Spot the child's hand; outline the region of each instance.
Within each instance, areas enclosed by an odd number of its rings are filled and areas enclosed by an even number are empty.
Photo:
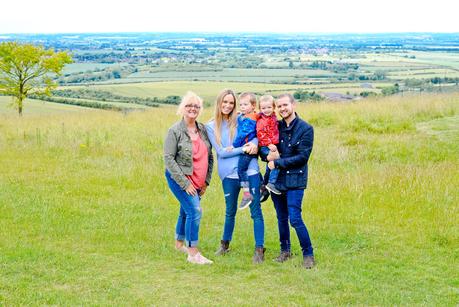
[[[230,147],[226,147],[225,150],[228,152],[232,151],[234,147],[232,146],[228,146]]]
[[[277,149],[276,145],[272,144],[271,144],[269,146],[268,144],[268,148],[271,150],[269,151],[277,151]]]

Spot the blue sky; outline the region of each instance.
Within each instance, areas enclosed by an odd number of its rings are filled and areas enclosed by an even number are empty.
[[[355,32],[363,33],[376,32],[459,32],[459,22],[457,16],[459,0],[416,1],[412,0],[387,0],[371,1],[355,0],[329,1],[325,0],[313,1],[284,0],[280,1],[240,0],[223,1],[197,0],[168,0],[164,1],[144,0],[111,1],[83,0],[76,1],[54,0],[31,0],[13,1],[2,2],[2,12],[0,20],[0,33],[64,33],[87,32],[190,32],[194,31],[215,32]]]

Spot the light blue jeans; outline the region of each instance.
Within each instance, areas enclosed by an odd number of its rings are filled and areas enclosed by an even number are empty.
[[[187,247],[195,247],[198,243],[200,220],[201,220],[202,212],[200,202],[199,190],[197,195],[193,196],[186,193],[172,178],[169,172],[167,170],[165,175],[170,189],[179,202],[180,204],[180,209],[178,219],[176,226],[176,233],[175,238],[182,241],[184,240]]]
[[[228,178],[224,178],[223,182],[222,182],[226,206],[225,221],[222,240],[227,241],[231,241],[235,225],[235,217],[237,212],[238,202],[238,196],[241,188],[239,179]],[[251,217],[253,221],[253,228],[255,240],[255,247],[264,247],[264,222],[260,202],[260,174],[259,173],[248,177],[250,190],[253,197],[252,203],[250,205]]]

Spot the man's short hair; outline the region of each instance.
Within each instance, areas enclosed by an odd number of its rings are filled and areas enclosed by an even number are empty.
[[[277,98],[276,100],[278,100],[285,97],[288,97],[290,102],[293,103],[297,102],[296,101],[292,94],[288,93],[282,93],[284,94],[280,94]]]

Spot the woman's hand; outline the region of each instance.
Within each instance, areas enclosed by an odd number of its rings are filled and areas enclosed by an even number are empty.
[[[192,195],[193,196],[197,195],[197,191],[194,186],[190,183],[188,187],[185,190],[185,191],[188,195]]]
[[[202,197],[204,195],[207,188],[207,185],[204,185],[201,189],[200,194],[198,194]]]
[[[271,170],[273,170],[275,167],[274,161],[270,161],[269,163],[268,161],[268,168]]]
[[[245,144],[246,147],[245,152],[251,155],[257,154],[258,152],[258,146],[254,144],[249,142],[250,143]]]
[[[268,148],[271,150],[269,151],[277,151],[277,149],[276,145],[272,144],[271,144],[269,146],[268,144]]]

